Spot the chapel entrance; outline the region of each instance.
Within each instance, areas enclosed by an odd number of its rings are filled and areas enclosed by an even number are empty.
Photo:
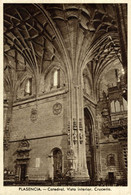
[[[25,181],[26,179],[26,175],[27,165],[25,164],[21,164],[20,167],[20,181]]]
[[[94,153],[92,139],[92,123],[93,123],[91,115],[87,108],[84,108],[84,112],[85,126],[85,130],[86,146],[86,160],[88,171],[91,181],[93,181],[95,176],[94,173],[95,175],[94,168]]]
[[[110,185],[111,183],[111,186],[114,182],[114,172],[108,172],[108,179]]]
[[[62,154],[61,150],[57,148],[57,150],[56,148],[53,152],[53,162],[54,174],[54,178],[55,180],[60,178],[62,173]]]

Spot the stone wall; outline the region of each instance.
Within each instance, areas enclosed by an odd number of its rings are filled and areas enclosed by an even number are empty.
[[[123,178],[123,174],[120,163],[121,159],[120,158],[120,152],[121,154],[120,146],[118,142],[114,142],[114,140],[112,143],[111,139],[108,144],[108,142],[106,139],[107,143],[101,143],[100,146],[100,168],[101,166],[100,176],[103,180],[107,180],[108,178],[108,174],[109,172],[113,172],[114,174],[115,179],[118,180]],[[112,165],[108,165],[107,159],[110,154],[114,155],[115,163],[115,164],[111,166]]]
[[[36,101],[32,101],[26,100],[26,102],[20,103],[16,103],[13,109],[12,127],[10,135],[10,143],[9,150],[5,152],[5,167],[15,173],[15,168],[17,156],[17,150],[20,142],[26,135],[26,139],[29,141],[31,149],[29,153],[30,157],[28,166],[27,171],[30,180],[46,180],[53,177],[53,161],[52,150],[55,148],[59,148],[62,152],[62,172],[65,173],[68,168],[63,165],[66,164],[67,138],[66,132],[67,130],[67,95],[63,94],[59,95],[54,95],[56,96],[45,98],[41,97],[37,103],[37,114],[33,116],[33,121],[31,116],[32,110],[36,108]],[[54,114],[54,110],[53,107],[56,103],[60,103],[62,107],[60,113]]]
[[[43,137],[43,136],[54,135],[62,134],[65,130],[66,126],[66,119],[67,121],[66,114],[66,109],[65,109],[67,105],[66,97],[60,96],[55,96],[53,97],[43,99],[41,98],[36,104],[36,101],[27,101],[22,104],[21,102],[18,107],[18,105],[16,105],[13,109],[12,129],[10,139],[11,141],[20,140],[24,138],[25,135],[27,139]],[[56,103],[60,103],[62,107],[60,113],[58,114],[54,114],[53,107]],[[32,109],[37,109],[37,113],[32,116]]]

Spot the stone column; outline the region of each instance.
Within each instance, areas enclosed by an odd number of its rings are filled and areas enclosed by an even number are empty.
[[[72,110],[72,116],[71,124],[68,124],[68,140],[69,146],[68,155],[67,155],[70,162],[70,164],[71,176],[74,181],[80,181],[80,182],[89,180],[89,176],[87,167],[86,162],[85,140],[84,119],[84,115],[82,111],[83,109],[83,91],[80,85],[73,84],[72,91],[72,105],[73,103]]]

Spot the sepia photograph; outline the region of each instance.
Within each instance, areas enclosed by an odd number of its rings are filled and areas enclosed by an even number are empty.
[[[3,3],[3,114],[3,186],[50,186],[54,187],[61,186],[81,186],[86,187],[93,186],[116,187],[123,186],[128,187],[128,112],[127,102],[128,98],[127,82],[128,78],[127,57],[127,25],[128,21],[127,14],[128,3],[25,3]]]

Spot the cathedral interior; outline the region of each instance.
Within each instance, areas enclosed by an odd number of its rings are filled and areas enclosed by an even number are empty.
[[[3,135],[4,151],[4,166],[3,170],[4,180],[4,185],[75,185],[92,186],[96,185],[115,186],[123,186],[127,185],[127,99],[127,4],[25,4],[10,4],[5,3],[3,7],[4,13],[4,74],[4,131]]]

